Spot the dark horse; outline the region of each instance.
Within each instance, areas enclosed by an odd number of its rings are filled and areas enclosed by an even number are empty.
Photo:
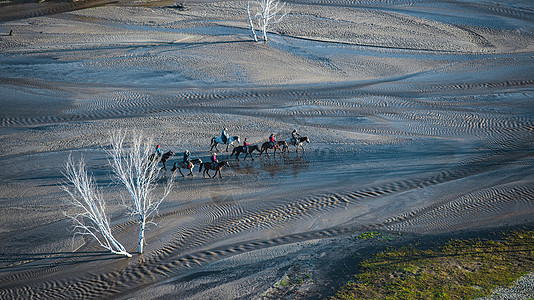
[[[274,149],[273,154],[273,156],[276,152],[277,149],[280,153],[284,151],[281,149],[285,149],[287,148],[287,144],[286,141],[277,141],[275,145],[273,146],[272,147],[271,142],[264,142],[261,147],[260,154],[260,158],[263,152],[264,152],[269,156],[267,149]],[[282,147],[284,148],[279,148]]]
[[[260,149],[258,145],[249,145],[246,152],[244,149],[244,146],[242,146],[234,147],[230,157],[234,155],[235,154],[236,159],[240,159],[238,157],[241,153],[245,153],[245,155],[244,159],[246,159],[246,157],[250,155],[253,161],[254,159],[251,152],[256,151],[260,152]]]
[[[179,171],[183,178],[184,177],[185,177],[183,173],[182,174],[181,169],[187,169],[191,172],[187,175],[189,176],[190,174],[193,178],[193,171],[194,165],[198,163],[202,163],[202,160],[199,158],[191,160],[190,161],[189,165],[187,165],[183,162],[174,162],[173,169],[172,167],[171,171],[174,172],[177,170]]]
[[[168,170],[166,168],[166,163],[169,158],[174,155],[174,153],[173,151],[169,151],[160,156],[161,157],[160,161],[163,165],[162,169]],[[158,159],[160,157],[155,154],[151,154],[149,157],[150,162],[151,161],[154,161]]]
[[[199,171],[200,173],[202,170],[203,167],[204,169],[203,176],[204,178],[206,173],[209,177],[214,178],[218,172],[221,179],[222,178],[221,171],[221,169],[225,166],[229,166],[229,163],[226,161],[220,161],[222,162],[217,162],[215,166],[212,162],[204,162],[200,164]],[[215,170],[215,174],[212,176],[210,176],[209,171],[210,170]]]
[[[211,139],[211,143],[210,152],[215,148],[218,152],[219,151],[217,147],[218,144],[225,144],[227,145],[226,150],[227,153],[229,145],[231,145],[235,142],[239,143],[240,141],[239,136],[230,136],[225,143],[220,136],[216,136],[218,137],[214,137]]]

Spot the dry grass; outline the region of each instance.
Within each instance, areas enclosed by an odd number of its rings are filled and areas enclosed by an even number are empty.
[[[361,263],[362,272],[354,276],[355,280],[349,282],[339,290],[333,299],[466,299],[480,297],[490,294],[493,289],[499,286],[508,286],[521,276],[532,270],[534,266],[534,231],[522,231],[508,234],[498,241],[484,240],[453,240],[440,249],[432,250],[421,250],[414,247],[407,247],[394,251],[381,253],[372,258]]]

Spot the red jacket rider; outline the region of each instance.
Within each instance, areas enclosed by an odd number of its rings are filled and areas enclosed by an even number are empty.
[[[274,136],[274,134],[272,134],[269,136],[269,140],[270,142],[272,147],[274,147],[276,143]]]

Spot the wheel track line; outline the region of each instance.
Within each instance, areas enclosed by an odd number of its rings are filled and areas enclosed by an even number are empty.
[[[118,2],[115,0],[79,0],[75,2],[59,3],[42,3],[38,6],[34,5],[29,6],[24,4],[20,5],[15,5],[18,9],[18,13],[14,14],[0,14],[0,22],[13,21],[13,20],[29,18],[48,15],[56,14],[71,11],[92,7],[105,5],[111,3]],[[11,7],[9,5],[5,8],[7,12],[13,12],[13,10],[7,10]]]

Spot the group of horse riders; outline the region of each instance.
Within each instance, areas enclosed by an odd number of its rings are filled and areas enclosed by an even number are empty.
[[[191,154],[189,150],[185,150],[183,154],[183,158],[182,163],[184,167],[188,169],[191,168]],[[291,143],[296,144],[298,140],[301,136],[299,134],[295,128],[291,134]],[[225,145],[229,141],[229,136],[227,132],[227,128],[223,128],[221,135],[221,139]],[[213,169],[219,162],[217,154],[214,150],[210,158]],[[270,144],[270,148],[278,148],[277,142],[273,134],[271,134],[268,139]],[[247,140],[247,137],[243,141],[243,148],[245,152],[248,152],[250,145]],[[157,145],[155,150],[157,157],[162,157],[163,154],[160,145]]]
[[[296,145],[298,140],[301,136],[300,135],[297,131],[298,130],[294,129],[291,134],[291,144]],[[278,147],[277,142],[274,136],[274,134],[271,134],[268,139],[270,144],[270,147],[273,148]],[[222,141],[226,144],[228,140],[229,136],[227,132],[227,128],[222,129],[221,137]],[[249,149],[250,145],[247,141],[246,137],[243,141],[243,149],[245,153],[247,153]],[[215,151],[213,156],[212,154],[212,161],[216,161],[216,155]]]

